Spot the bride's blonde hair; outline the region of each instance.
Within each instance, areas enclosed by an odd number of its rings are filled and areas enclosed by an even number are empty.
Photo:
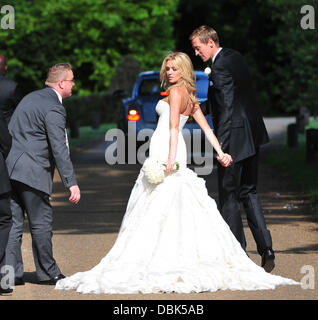
[[[163,61],[161,68],[160,75],[161,85],[168,93],[173,87],[185,85],[192,103],[198,103],[196,95],[196,77],[194,72],[192,63],[188,55],[182,52],[172,52],[167,55]],[[171,61],[179,72],[181,76],[177,83],[169,87],[169,82],[167,77],[166,68],[167,61]]]

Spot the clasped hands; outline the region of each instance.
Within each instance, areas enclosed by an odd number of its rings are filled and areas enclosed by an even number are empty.
[[[233,163],[233,159],[232,159],[231,155],[227,154],[228,153],[223,153],[221,156],[217,155],[217,157],[216,157],[218,161],[223,167],[227,167]]]

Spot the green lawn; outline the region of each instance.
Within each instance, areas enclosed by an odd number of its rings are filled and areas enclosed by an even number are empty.
[[[312,120],[306,128],[311,129],[311,128],[316,129],[318,129],[318,120]]]
[[[279,173],[282,175],[290,178],[300,185],[304,191],[310,194],[313,202],[315,213],[318,214],[318,162],[310,164],[306,162],[306,138],[305,134],[298,134],[298,146],[293,148],[287,147],[287,140],[286,136],[283,140],[283,145],[280,150],[269,155],[266,159],[267,162],[280,168],[281,172]],[[306,128],[318,128],[318,121],[312,121]]]
[[[108,130],[112,128],[116,128],[117,127],[115,123],[107,123],[105,124],[101,124],[99,128],[95,130],[90,127],[91,126],[80,127],[79,134],[79,138],[70,138],[70,131],[69,129],[67,130],[69,139],[70,149],[72,151],[81,146],[89,144],[89,143],[103,138]]]

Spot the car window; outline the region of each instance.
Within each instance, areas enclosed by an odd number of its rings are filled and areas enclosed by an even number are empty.
[[[197,78],[196,84],[197,90],[197,97],[200,98],[206,98],[207,96],[209,81],[208,79],[204,78]]]
[[[160,85],[160,81],[157,79],[144,79],[141,83],[139,89],[139,91],[138,95],[140,96],[151,95],[155,95],[159,94],[161,90]]]

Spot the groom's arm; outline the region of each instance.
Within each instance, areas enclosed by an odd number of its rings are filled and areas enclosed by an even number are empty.
[[[217,133],[217,137],[222,148],[223,152],[228,152],[231,130],[231,122],[233,111],[234,92],[235,88],[234,84],[234,80],[230,72],[221,66],[213,67],[212,78],[213,83],[216,93],[215,97],[219,108],[218,114]]]

